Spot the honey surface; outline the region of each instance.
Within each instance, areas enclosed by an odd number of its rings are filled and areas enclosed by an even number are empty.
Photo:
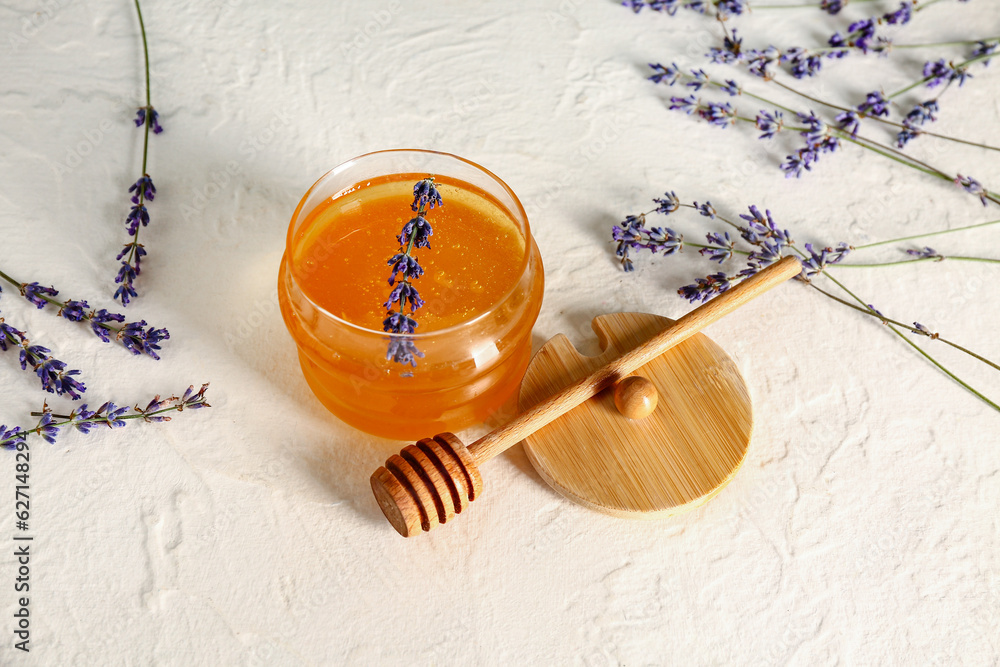
[[[314,209],[299,228],[291,267],[294,278],[306,295],[317,305],[345,321],[381,332],[386,312],[384,305],[390,292],[388,259],[400,249],[396,238],[404,224],[416,214],[411,209],[413,185],[425,175],[407,174],[361,183],[350,193],[325,201]],[[412,316],[418,323],[417,334],[445,328],[475,317],[501,300],[517,282],[523,270],[525,241],[513,219],[486,195],[461,182],[438,178],[437,185],[445,205],[425,214],[433,229],[429,247],[412,251],[425,271],[422,277],[412,281],[426,304]]]

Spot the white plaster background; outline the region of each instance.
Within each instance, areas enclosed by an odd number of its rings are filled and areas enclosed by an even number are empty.
[[[13,462],[0,469],[0,663],[57,665],[419,665],[996,664],[1000,653],[1000,415],[964,392],[880,325],[791,283],[709,330],[742,367],[755,398],[757,428],[747,463],[728,489],[704,508],[672,520],[638,524],[597,515],[562,500],[541,482],[518,447],[488,465],[485,497],[453,525],[404,541],[385,523],[369,493],[367,475],[401,444],[368,437],[341,425],[314,400],[301,377],[275,302],[275,277],[288,218],[301,194],[323,171],[356,154],[392,147],[425,147],[462,154],[498,173],[522,197],[545,261],[547,287],[535,343],[562,331],[591,351],[588,321],[603,311],[642,310],[675,316],[689,308],[673,290],[712,268],[698,256],[638,261],[634,275],[620,273],[609,242],[609,226],[669,188],[735,215],[752,202],[769,207],[799,240],[860,242],[997,218],[968,195],[853,148],[827,157],[802,181],[784,180],[776,165],[796,137],[768,146],[745,128],[715,129],[664,109],[669,92],[643,80],[648,60],[699,66],[715,27],[691,14],[634,16],[610,0],[342,2],[148,1],[145,6],[156,105],[166,131],[152,140],[149,170],[157,186],[139,299],[127,313],[171,329],[161,362],[133,358],[48,312],[34,310],[4,286],[1,313],[86,374],[89,400],[134,403],[210,380],[211,410],[180,415],[175,421],[34,444],[32,462],[32,653],[12,651]],[[108,308],[130,183],[138,176],[142,137],[130,121],[142,99],[141,45],[128,1],[0,2],[0,259],[4,270]],[[946,262],[878,270],[840,271],[841,278],[892,317],[922,322],[994,359],[1000,357],[1000,299],[994,266]],[[998,63],[944,98],[938,131],[1000,144]],[[924,54],[898,52],[891,61],[846,60],[809,86],[827,96],[860,95],[882,83],[891,90],[913,79]],[[996,0],[942,2],[911,26],[908,41],[938,41],[1000,34]],[[761,12],[740,22],[753,45],[811,43],[847,23],[812,10]],[[0,356],[0,423],[27,423],[44,396],[10,353]],[[996,155],[920,141],[913,152],[996,186]],[[930,244],[944,252],[1000,256],[996,229],[948,237]],[[965,379],[1000,401],[998,374],[931,344]],[[706,229],[702,217],[675,222],[694,240]],[[894,5],[878,2],[850,9],[856,18]],[[71,151],[85,152],[78,167],[64,169]]]

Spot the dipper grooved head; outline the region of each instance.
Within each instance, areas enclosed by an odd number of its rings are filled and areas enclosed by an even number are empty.
[[[371,477],[372,490],[383,513],[395,529],[405,537],[428,531],[441,524],[451,520],[481,494],[482,486],[481,477],[472,455],[461,441],[451,433],[443,433],[403,448],[399,455],[393,455]]]

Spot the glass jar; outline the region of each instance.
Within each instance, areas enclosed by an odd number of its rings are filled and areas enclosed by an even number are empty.
[[[487,420],[516,391],[531,356],[531,331],[541,306],[544,269],[523,208],[512,190],[493,173],[469,161],[446,153],[418,150],[392,150],[366,154],[339,165],[317,181],[305,194],[292,216],[278,278],[279,303],[284,321],[297,346],[303,375],[316,397],[337,417],[362,431],[389,438],[418,439],[446,431],[457,431]],[[377,310],[390,293],[388,258],[398,252],[396,236],[376,235],[370,245],[381,260],[364,263],[362,272],[349,271],[349,294],[340,293],[340,281],[318,277],[348,259],[340,248],[350,234],[371,234],[371,230],[350,228],[348,211],[387,200],[380,193],[405,189],[410,200],[414,183],[433,174],[445,204],[426,213],[431,224],[450,211],[449,204],[488,212],[474,234],[450,234],[436,228],[429,249],[419,251],[420,264],[434,261],[435,248],[474,241],[481,245],[471,260],[482,263],[476,273],[463,275],[457,263],[453,275],[441,268],[412,282],[424,298],[443,313],[441,329],[421,321],[427,306],[413,313],[419,332],[403,336],[387,334],[378,324],[348,321],[325,295],[333,294],[342,301],[362,300]],[[462,310],[482,274],[495,273],[505,276],[494,287],[496,294],[466,312]],[[386,357],[390,344],[403,341],[414,346],[423,357],[414,357],[415,367]],[[413,216],[408,202],[400,205],[399,218],[388,221],[398,235],[401,222]],[[494,231],[498,243],[505,238],[507,253],[487,251]],[[432,287],[433,302],[424,285]]]

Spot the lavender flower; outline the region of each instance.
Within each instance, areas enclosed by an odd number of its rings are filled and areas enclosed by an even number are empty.
[[[681,71],[676,64],[672,64],[666,67],[661,64],[654,63],[650,63],[649,67],[655,72],[647,78],[655,83],[665,83],[669,86],[673,86],[682,75]]]
[[[710,124],[724,129],[730,125],[736,123],[736,112],[730,103],[710,103],[698,109],[698,115]]]
[[[711,62],[718,64],[729,64],[741,62],[744,56],[742,52],[742,39],[737,37],[737,30],[734,28],[731,32],[731,37],[728,33],[724,36],[722,48],[716,47],[712,47],[707,55]]]
[[[948,84],[957,80],[960,88],[967,78],[972,78],[972,75],[968,73],[967,67],[958,67],[951,63],[941,59],[935,62],[929,62],[925,63],[923,71],[923,75],[927,79],[926,86],[929,88],[933,88],[939,85]]]
[[[654,198],[653,201],[658,205],[655,211],[666,215],[678,210],[680,202],[674,191],[669,191],[664,194],[663,198]]]
[[[852,137],[856,136],[860,122],[860,117],[858,113],[854,111],[849,111],[838,114],[835,118],[839,128],[849,133]]]
[[[31,369],[39,379],[43,390],[60,395],[67,395],[73,400],[77,400],[86,390],[86,386],[75,377],[80,374],[80,370],[66,370],[66,363],[53,357],[49,348],[39,345],[32,345],[24,332],[8,324],[0,316],[0,351],[8,351],[8,345],[19,349],[19,364],[22,370]]]
[[[212,407],[204,397],[209,384],[204,384],[197,392],[192,385],[187,389],[182,397],[173,396],[162,400],[157,394],[144,408],[124,406],[120,407],[112,402],[105,402],[96,410],[89,410],[87,404],[82,404],[68,415],[55,415],[47,404],[42,406],[41,413],[33,413],[41,418],[35,427],[28,428],[0,426],[0,448],[15,449],[30,435],[38,435],[51,444],[55,444],[63,427],[70,427],[85,435],[90,433],[99,426],[106,426],[111,429],[125,427],[128,420],[141,419],[146,422],[167,422],[171,418],[162,413]]]
[[[717,295],[728,290],[731,285],[730,278],[723,273],[719,272],[708,276],[704,278],[697,278],[695,283],[678,288],[678,294],[679,294],[693,304],[700,301],[704,302]]]
[[[961,187],[966,191],[980,198],[983,206],[987,206],[988,202],[988,193],[980,182],[971,177],[964,177],[959,173],[954,180],[955,184]]]
[[[52,287],[44,287],[35,282],[20,285],[21,295],[39,309],[43,309],[50,302],[46,297],[55,297],[59,292]]]
[[[945,258],[942,256],[933,249],[929,247],[925,247],[918,250],[910,249],[906,250],[907,254],[922,259],[931,259],[942,260]]]
[[[623,0],[622,5],[626,7],[632,9],[633,13],[638,13],[646,6],[644,0]]]
[[[848,44],[860,49],[864,53],[868,53],[871,41],[876,37],[876,19],[869,18],[850,24],[848,28]]]
[[[848,0],[821,0],[820,6],[821,10],[833,15],[838,14],[843,8],[847,1]]]
[[[889,115],[889,102],[880,91],[874,91],[867,94],[865,101],[857,107],[858,111],[863,115],[877,117]]]
[[[730,259],[733,255],[734,245],[734,241],[730,238],[728,233],[719,234],[713,232],[706,235],[707,240],[710,246],[702,249],[698,252],[712,261],[716,261],[720,264]]]
[[[87,321],[94,334],[104,342],[110,342],[112,337],[135,355],[144,354],[158,360],[159,343],[169,338],[169,332],[164,328],[147,327],[146,321],[132,322],[119,327],[115,324],[125,322],[125,315],[110,312],[105,309],[92,310],[87,301],[74,300],[60,301],[56,298],[59,293],[55,288],[40,286],[37,282],[29,283],[18,283],[1,272],[0,277],[17,286],[24,297],[39,308],[43,308],[51,303],[58,307],[58,315],[68,320],[76,322]]]
[[[750,73],[766,80],[771,79],[773,75],[767,67],[780,60],[780,53],[774,46],[770,46],[764,50],[751,49],[746,52],[746,58],[747,68]]]
[[[424,356],[410,339],[406,338],[404,334],[413,334],[417,326],[416,320],[404,313],[408,304],[411,315],[425,304],[411,281],[420,278],[424,272],[416,258],[411,255],[412,250],[430,247],[429,238],[433,233],[432,227],[425,217],[428,210],[444,205],[432,175],[414,184],[411,208],[417,214],[405,224],[397,238],[400,247],[398,252],[389,259],[388,263],[392,268],[388,283],[393,287],[385,304],[387,315],[383,322],[383,331],[404,336],[389,336],[386,358],[400,364],[416,366],[416,358]],[[398,311],[394,309],[398,303]]]
[[[975,58],[995,53],[1000,45],[1000,42],[992,42],[978,41],[970,57]],[[984,67],[989,65],[991,59],[986,59],[982,61]]]
[[[670,99],[670,104],[669,109],[682,111],[689,115],[693,114],[698,109],[699,105],[698,100],[692,95],[685,97],[672,96]]]
[[[648,6],[652,11],[665,12],[672,17],[677,11],[680,0],[648,0]]]
[[[772,113],[761,110],[756,119],[756,126],[762,133],[759,138],[762,139],[772,139],[783,127],[783,113],[777,110]]]
[[[716,211],[709,201],[707,201],[700,205],[699,206],[698,202],[694,202],[694,206],[699,212],[703,216],[708,217],[711,219],[715,219],[716,215]]]
[[[136,8],[142,34],[144,59],[146,75],[146,105],[136,110],[135,127],[143,129],[142,175],[129,188],[131,207],[125,221],[125,227],[130,240],[117,255],[116,259],[119,263],[119,268],[115,278],[116,288],[112,297],[121,303],[123,307],[127,307],[133,298],[138,296],[134,284],[141,271],[141,258],[146,255],[146,249],[138,242],[140,228],[148,225],[150,219],[145,203],[154,199],[156,190],[151,178],[145,171],[148,158],[149,138],[150,130],[155,134],[160,134],[163,130],[158,121],[159,114],[150,102],[150,90],[148,45],[142,15],[137,1]]]
[[[811,243],[806,243],[805,247],[810,256],[801,260],[802,268],[806,278],[811,278],[825,269],[827,265],[835,264],[841,261],[850,253],[851,249],[847,244],[841,243],[834,249],[827,247],[818,252],[815,251]]]
[[[18,445],[24,442],[27,432],[22,431],[20,427],[15,426],[8,430],[6,425],[0,425],[0,448],[11,450],[17,448]]]
[[[785,51],[780,58],[780,61],[790,65],[792,74],[795,78],[799,79],[813,76],[820,71],[822,64],[822,56],[810,53],[802,48],[796,47]]]
[[[719,87],[724,92],[733,97],[740,95],[742,91],[741,87],[733,80],[726,80],[725,85]]]
[[[691,80],[687,83],[685,85],[692,88],[696,91],[700,91],[702,87],[708,83],[709,79],[706,73],[700,69],[695,70],[691,70]]]
[[[140,204],[140,196],[146,200],[153,201],[155,196],[156,188],[148,174],[144,174],[138,181],[129,188],[129,193],[134,193],[130,198],[133,204]]]
[[[902,2],[899,8],[894,12],[887,13],[882,16],[882,18],[887,24],[896,25],[894,24],[903,25],[909,22],[912,17],[912,3],[908,2]]]
[[[67,364],[52,357],[50,349],[37,345],[28,345],[27,340],[22,338],[20,354],[20,363],[22,370],[26,370],[30,366],[40,380],[42,388],[47,392],[59,395],[67,394],[72,400],[77,400],[86,390],[85,385],[74,377],[81,372],[77,370],[65,370]]]
[[[935,340],[939,338],[939,333],[933,333],[925,326],[918,322],[914,322],[913,324],[915,331],[911,331],[916,335],[923,335]]]
[[[163,129],[158,122],[158,113],[153,107],[148,107],[150,113],[148,118],[150,126],[155,135],[161,133]],[[137,110],[137,115],[134,121],[137,128],[142,127],[146,124],[147,118],[147,107],[142,107]]]
[[[720,20],[724,20],[734,15],[740,15],[749,10],[745,0],[715,0],[716,10]]]

